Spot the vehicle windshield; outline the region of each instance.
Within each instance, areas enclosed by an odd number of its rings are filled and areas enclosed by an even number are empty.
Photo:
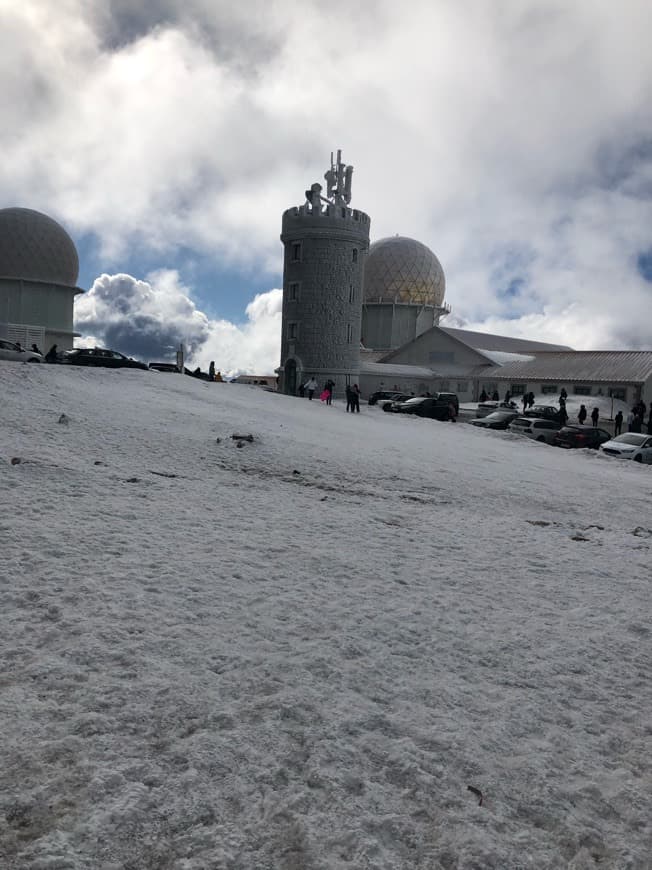
[[[628,433],[617,436],[614,440],[614,442],[628,444],[636,446],[640,446],[646,439],[647,436],[643,434],[633,433]]]

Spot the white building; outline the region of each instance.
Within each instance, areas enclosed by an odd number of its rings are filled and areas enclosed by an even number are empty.
[[[0,337],[19,342],[28,349],[34,342],[44,354],[56,343],[60,351],[73,347],[73,307],[75,295],[83,292],[77,285],[79,266],[78,256],[74,243],[66,231],[54,220],[39,212],[22,208],[0,209]]]

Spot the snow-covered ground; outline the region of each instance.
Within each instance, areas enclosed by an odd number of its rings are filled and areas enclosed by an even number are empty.
[[[145,372],[1,364],[0,417],[1,728],[0,867],[36,870],[326,870],[331,868],[574,869],[651,867],[652,695],[650,600],[652,529],[652,468],[580,451],[564,451],[473,427],[385,414],[363,405],[361,414],[241,386]],[[255,436],[238,448],[232,433]]]

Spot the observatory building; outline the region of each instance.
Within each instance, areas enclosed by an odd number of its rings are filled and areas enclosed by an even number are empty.
[[[450,307],[444,303],[445,277],[441,264],[433,252],[425,245],[418,241],[397,235],[374,242],[370,247],[365,266],[363,293],[362,326],[362,345],[379,350],[389,350],[397,348],[414,339],[439,322],[440,317],[450,313]]]
[[[26,208],[8,208],[0,210],[0,337],[19,342],[26,348],[35,343],[45,353],[55,343],[61,350],[73,348],[73,307],[75,295],[83,292],[77,285],[79,266],[78,254],[73,241],[63,227],[45,214]]]

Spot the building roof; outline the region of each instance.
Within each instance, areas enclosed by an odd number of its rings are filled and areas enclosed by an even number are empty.
[[[652,351],[567,351],[565,352],[538,352],[528,361],[511,362],[490,371],[492,378],[532,381],[533,380],[563,382],[572,382],[641,383],[652,377]]]
[[[497,351],[525,354],[536,351],[572,351],[571,347],[526,339],[514,338],[443,326],[437,327],[449,335],[461,341],[465,344],[483,353],[490,351]]]
[[[430,368],[410,365],[390,364],[370,362],[361,362],[361,372],[371,375],[394,376],[404,376],[418,378],[431,378],[436,375]]]

